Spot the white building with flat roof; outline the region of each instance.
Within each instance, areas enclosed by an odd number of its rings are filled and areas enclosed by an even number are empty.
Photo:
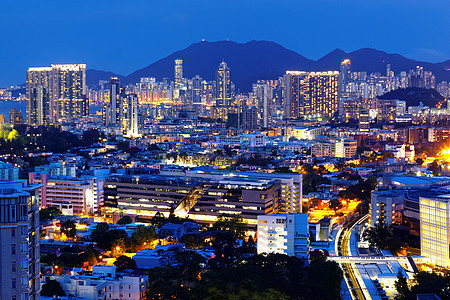
[[[257,253],[274,253],[285,254],[291,256],[295,256],[300,258],[309,259],[309,237],[308,214],[303,214],[297,213],[295,214],[278,214],[262,215],[258,216],[257,235]]]

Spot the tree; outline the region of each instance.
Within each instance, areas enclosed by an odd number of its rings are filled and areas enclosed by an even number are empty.
[[[424,160],[423,159],[419,157],[419,159],[418,157],[415,161],[418,166],[422,166],[424,162]]]
[[[190,249],[193,248],[201,248],[205,246],[206,244],[204,240],[200,235],[196,234],[185,234],[181,237],[180,242],[185,244],[185,247]]]
[[[46,283],[42,285],[41,295],[44,296],[52,297],[55,296],[64,296],[66,295],[61,285],[58,281],[54,280],[47,280],[47,282]]]
[[[83,260],[88,262],[90,266],[97,264],[97,256],[95,252],[95,251],[91,245],[89,246],[88,246],[84,254],[85,258]]]
[[[157,239],[157,235],[155,229],[151,226],[147,226],[141,225],[132,233],[131,238],[131,240],[138,245],[150,244],[152,242],[156,239]]]
[[[74,238],[76,233],[76,227],[74,222],[70,220],[68,220],[61,224],[61,232],[65,234],[68,238]]]
[[[116,258],[124,254],[126,250],[126,246],[125,241],[124,239],[117,239],[112,243],[111,250],[111,256]]]
[[[45,221],[53,219],[55,216],[59,215],[63,214],[62,213],[58,208],[54,206],[49,206],[51,207],[41,209],[39,213],[39,218],[41,222],[45,222]]]
[[[157,227],[155,228],[159,228],[161,227],[165,224],[167,223],[166,219],[162,213],[158,211],[158,213],[157,211],[153,217],[152,216],[151,223],[153,225]]]
[[[117,271],[122,271],[128,269],[136,270],[137,269],[137,265],[135,260],[126,256],[122,255],[123,256],[119,256],[114,263],[114,264],[117,268]]]
[[[133,222],[130,216],[126,215],[127,216],[123,216],[117,223],[119,225],[124,225],[129,224]]]
[[[430,165],[429,163],[428,170],[431,171],[433,174],[433,176],[438,176],[440,172],[442,169],[438,162],[438,160],[434,160]]]
[[[336,262],[324,260],[323,258],[319,258],[312,261],[308,269],[308,275],[309,295],[308,299],[314,299],[321,300],[328,299],[330,300],[335,299],[339,299],[340,292],[342,280],[344,279],[342,270]]]
[[[384,223],[376,225],[376,226],[365,231],[364,238],[368,241],[370,246],[379,249],[387,249],[391,251],[391,253],[395,255],[403,246],[403,242],[399,238],[394,235],[393,231],[393,227],[392,225],[388,227]]]
[[[225,214],[221,214],[221,215],[217,217],[217,222],[213,225],[212,230],[215,230],[228,231],[232,233],[235,239],[243,239],[247,230],[247,227],[243,220],[240,216],[236,215]]]
[[[402,271],[399,271],[397,277],[398,278],[394,285],[398,294],[396,297],[396,299],[400,300],[407,299],[407,298],[410,293],[406,278],[405,278],[401,272]]]

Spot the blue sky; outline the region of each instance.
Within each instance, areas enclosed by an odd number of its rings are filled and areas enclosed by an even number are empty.
[[[269,40],[274,41],[309,58],[316,59],[338,47],[348,52],[367,46],[416,59],[435,62],[450,59],[449,17],[450,1],[446,0],[279,0],[166,0],[162,1],[144,0],[0,0],[0,87],[25,82],[25,71],[30,66],[45,66],[54,63],[86,63],[89,68],[111,71],[126,75],[176,51],[204,39],[211,41],[230,39],[239,42],[254,40]]]

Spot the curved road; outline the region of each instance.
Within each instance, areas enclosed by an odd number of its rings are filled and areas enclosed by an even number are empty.
[[[370,215],[365,215],[358,218],[351,219],[344,224],[342,230],[338,234],[336,241],[336,252],[337,256],[352,256],[350,249],[350,238],[352,231],[356,225],[360,224],[367,220]],[[363,292],[363,287],[361,287],[359,282],[357,278],[351,263],[340,263],[340,266],[344,273],[344,278],[348,287],[351,292],[352,298],[360,300],[363,299],[367,299]]]

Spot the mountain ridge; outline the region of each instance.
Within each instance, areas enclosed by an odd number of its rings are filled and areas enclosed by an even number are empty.
[[[92,69],[87,70],[88,85],[92,86],[98,84],[98,80],[108,80],[110,76],[117,76],[126,84],[138,82],[141,77],[155,77],[158,81],[167,76],[173,80],[174,74],[174,59],[183,59],[183,77],[191,78],[198,74],[205,80],[215,80],[215,71],[222,60],[226,62],[231,70],[231,79],[241,91],[251,91],[251,83],[259,79],[276,79],[284,74],[286,70],[322,71],[331,70],[339,70],[339,63],[346,58],[352,60],[352,71],[361,71],[386,73],[386,64],[391,63],[391,70],[396,73],[413,69],[418,65],[423,66],[424,70],[433,72],[439,82],[444,80],[450,81],[449,61],[438,63],[433,63],[418,61],[397,54],[371,48],[362,48],[348,53],[338,48],[316,60],[310,59],[273,41],[255,40],[244,43],[240,43],[228,40],[211,42],[203,41],[195,43],[183,49],[174,52],[156,61],[125,76],[111,72]]]

